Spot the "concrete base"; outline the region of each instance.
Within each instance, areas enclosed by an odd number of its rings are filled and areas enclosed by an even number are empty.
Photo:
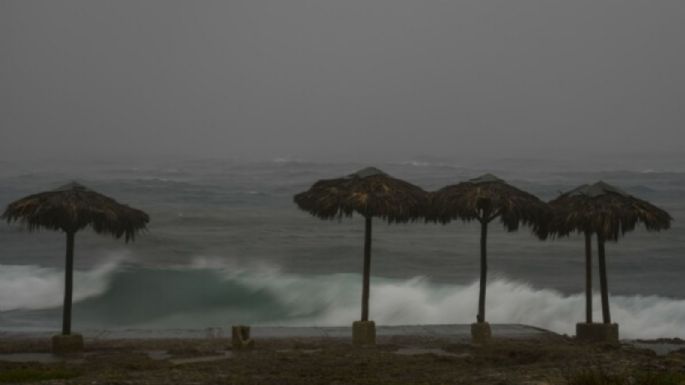
[[[491,340],[492,334],[491,329],[489,323],[485,322],[479,322],[471,324],[471,330],[472,342],[478,344],[483,344],[488,342]]]
[[[238,325],[236,326],[232,326],[232,346],[234,350],[248,350],[254,348],[254,341],[250,337],[250,326]]]
[[[375,321],[355,321],[353,324],[353,344],[357,346],[370,345],[375,345],[376,336]]]
[[[56,335],[52,337],[52,350],[53,354],[60,355],[64,355],[81,353],[84,348],[84,341],[82,335],[78,334],[72,334],[68,335]]]
[[[613,324],[593,323],[576,323],[576,337],[579,341],[590,342],[594,342],[615,344],[619,344],[619,335],[618,324],[614,323]]]

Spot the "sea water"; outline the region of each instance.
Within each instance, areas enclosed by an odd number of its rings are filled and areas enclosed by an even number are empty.
[[[347,326],[359,318],[364,221],[358,216],[324,222],[296,208],[292,195],[307,189],[316,180],[346,175],[367,165],[352,162],[322,163],[279,159],[262,162],[215,160],[71,165],[0,163],[0,207],[31,193],[52,189],[74,180],[150,214],[149,228],[131,244],[85,230],[76,236],[73,328],[145,328],[149,329],[222,327],[239,323],[268,326]],[[504,162],[486,167],[413,161],[374,164],[391,174],[431,191],[490,171],[546,201],[577,185],[602,179],[669,211],[674,220],[671,230],[651,234],[641,228],[606,246],[613,321],[620,323],[622,338],[685,337],[685,176],[685,171],[673,167],[664,170],[626,169],[619,166],[596,169],[517,162]],[[373,231],[371,318],[383,325],[472,323],[476,319],[479,269],[479,225],[459,222],[443,225],[420,222],[389,225],[375,219]],[[575,323],[584,320],[584,244],[582,236],[540,242],[526,227],[508,234],[497,221],[492,223],[488,241],[489,268],[486,317],[491,323],[523,323],[563,333],[573,333]],[[27,232],[19,224],[0,224],[0,331],[56,330],[60,328],[65,244],[64,234],[49,231]],[[595,320],[600,320],[599,294],[595,290]]]

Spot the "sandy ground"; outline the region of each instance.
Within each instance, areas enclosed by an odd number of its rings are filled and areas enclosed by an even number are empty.
[[[353,347],[347,337],[302,337],[258,338],[254,349],[249,351],[233,351],[227,338],[157,338],[135,339],[86,338],[86,352],[81,355],[63,358],[50,355],[50,339],[42,337],[24,338],[0,337],[0,383],[92,384],[475,384],[494,385],[517,384],[685,384],[685,349],[659,356],[652,350],[625,344],[618,346],[581,344],[570,338],[549,333],[541,333],[534,336],[511,338],[497,338],[487,345],[475,345],[442,336],[381,335],[375,347]],[[623,378],[625,382],[589,382],[589,377]]]

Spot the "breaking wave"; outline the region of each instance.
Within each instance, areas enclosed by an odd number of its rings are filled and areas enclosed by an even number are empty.
[[[62,269],[49,268],[32,265],[0,265],[0,312],[23,309],[38,309],[54,307],[62,305],[62,299],[64,283],[64,273]],[[74,289],[73,301],[78,301],[101,294],[107,289],[107,278],[119,267],[120,259],[115,259],[86,272],[78,271],[74,272],[74,279],[77,284]]]
[[[340,274],[307,276],[285,273],[271,266],[243,267],[209,259],[197,259],[187,266],[156,269],[122,265],[118,260],[87,271],[76,271],[74,321],[77,327],[109,328],[122,327],[167,328],[199,328],[228,325],[241,322],[259,325],[343,326],[359,318],[361,280],[358,274]],[[475,321],[478,290],[477,282],[464,285],[437,284],[424,277],[401,280],[372,277],[371,316],[377,323],[387,325],[412,324],[465,324]],[[518,323],[531,325],[562,333],[573,334],[575,323],[584,319],[584,293],[565,295],[555,290],[535,288],[525,283],[499,278],[488,284],[487,317],[491,323]],[[40,318],[46,327],[57,325],[62,296],[63,275],[61,270],[32,266],[0,266],[0,325],[15,317]],[[636,295],[611,297],[614,321],[620,324],[622,338],[685,337],[685,300]],[[596,315],[600,316],[598,294],[595,298]]]

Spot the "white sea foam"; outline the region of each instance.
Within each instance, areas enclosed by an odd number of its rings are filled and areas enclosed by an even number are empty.
[[[277,267],[258,263],[248,266],[210,258],[196,258],[187,266],[153,270],[149,268],[118,270],[121,260],[116,260],[87,271],[76,271],[74,303],[91,298],[91,304],[80,308],[84,319],[93,319],[93,327],[120,327],[121,323],[101,324],[112,321],[98,313],[104,308],[138,311],[140,316],[126,321],[128,326],[202,328],[239,321],[255,325],[348,326],[360,316],[361,277],[357,274],[301,275],[286,273]],[[370,317],[381,325],[424,324],[467,324],[475,321],[479,284],[438,284],[422,276],[403,280],[372,277]],[[536,326],[560,333],[574,334],[574,323],[584,321],[584,293],[566,295],[556,290],[541,288],[503,278],[494,278],[487,286],[487,320],[492,323],[516,323]],[[685,300],[660,297],[659,296],[611,296],[612,321],[619,323],[622,338],[685,337]],[[56,308],[61,305],[63,289],[63,270],[32,266],[0,266],[0,310]],[[139,291],[135,298],[131,298],[127,286],[144,282],[150,290]],[[595,321],[601,316],[599,295],[594,295]],[[160,301],[160,291],[169,301]],[[154,312],[145,304],[154,304]],[[178,272],[189,271],[187,276]],[[149,285],[162,285],[160,289]]]
[[[19,310],[30,310],[56,307],[62,305],[64,289],[64,269],[42,267],[34,265],[0,265],[0,311]],[[75,302],[104,293],[107,289],[110,275],[116,271],[124,258],[114,258],[88,271],[74,271],[74,288],[73,301]]]
[[[227,270],[226,279],[238,281],[246,288],[254,292],[263,291],[271,293],[281,305],[285,305],[290,311],[286,318],[262,323],[273,325],[278,324],[332,326],[347,325],[360,317],[361,276],[354,274],[338,274],[322,276],[301,276],[284,274],[277,269],[260,269],[258,273],[244,270]],[[478,295],[478,281],[465,285],[436,284],[423,277],[400,280],[373,277],[370,304],[371,317],[379,324],[388,325],[417,324],[464,324],[474,322],[476,318]],[[556,290],[535,288],[531,285],[502,278],[495,278],[488,284],[486,316],[490,323],[515,323],[532,325],[560,333],[573,334],[576,323],[585,321],[585,293],[566,295]],[[635,295],[631,296],[610,296],[612,321],[619,323],[622,338],[634,338],[685,337],[685,300],[660,297]],[[601,322],[600,293],[595,293],[593,300],[595,322]]]

